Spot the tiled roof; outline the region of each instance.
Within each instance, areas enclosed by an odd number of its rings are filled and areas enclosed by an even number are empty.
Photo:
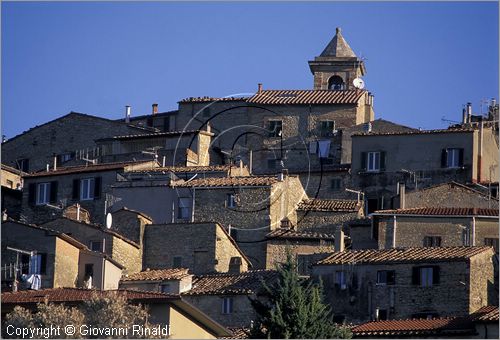
[[[162,132],[158,132],[143,134],[124,135],[116,136],[109,138],[98,139],[101,141],[106,140],[121,140],[140,139],[166,137],[182,135],[188,135],[200,133],[208,133],[207,131],[197,130],[187,130],[185,131],[174,131]]]
[[[249,98],[247,97],[211,97],[206,96],[202,97],[191,97],[185,98],[179,101],[179,103],[190,103],[197,102],[195,103],[215,102],[220,102],[241,101],[245,101]]]
[[[265,238],[271,239],[275,238],[284,239],[304,239],[325,240],[334,240],[334,235],[332,234],[313,232],[298,231],[287,229],[283,229],[279,228],[267,234]]]
[[[298,210],[314,211],[323,212],[351,212],[358,211],[360,207],[359,201],[355,200],[349,200],[327,199],[306,199],[299,203]]]
[[[246,328],[234,327],[227,327],[227,329],[232,333],[232,337],[228,337],[228,339],[248,339],[250,334],[250,329]]]
[[[373,214],[376,215],[416,215],[439,216],[490,216],[495,217],[499,216],[499,209],[479,208],[468,208],[446,207],[424,207],[422,208],[408,208],[404,209],[384,210],[375,211]]]
[[[181,279],[189,275],[188,273],[188,269],[182,268],[177,268],[173,269],[167,269],[151,270],[147,270],[122,277],[121,281],[151,281],[172,280],[176,280]]]
[[[304,104],[357,104],[361,97],[367,93],[367,91],[361,90],[263,90],[247,100],[248,103],[257,104],[274,104],[281,105]]]
[[[182,294],[191,295],[210,295],[233,294],[250,294],[259,290],[262,286],[261,280],[268,282],[277,278],[277,272],[273,270],[253,270],[237,274],[223,273],[198,276],[193,279],[192,289]]]
[[[125,162],[105,163],[93,165],[76,166],[66,167],[59,167],[55,170],[35,172],[25,177],[38,177],[53,176],[69,174],[77,173],[94,172],[116,170],[120,170],[130,166],[141,164],[151,163],[151,161],[129,161]]]
[[[457,188],[471,192],[482,196],[486,198],[498,201],[498,198],[492,197],[486,193],[480,191],[472,188],[468,186],[454,181],[452,181],[445,183],[441,183],[430,186],[418,190],[410,191],[405,192],[408,194],[416,194],[427,191],[442,187],[447,187],[447,189],[453,189]]]
[[[352,58],[356,58],[355,54],[349,45],[342,36],[340,27],[336,29],[336,34],[322,52],[320,56],[323,57],[334,57],[339,58],[337,57],[346,58],[344,57]]]
[[[1,164],[1,169],[21,176],[25,176],[29,174],[27,173],[22,171],[22,170],[14,168],[10,166],[3,164]]]
[[[395,337],[410,336],[427,336],[445,334],[465,334],[474,332],[474,327],[471,321],[463,318],[438,318],[436,319],[417,319],[395,320],[389,320],[368,322],[357,326],[351,329],[354,337],[377,336],[391,336]]]
[[[473,321],[486,322],[497,322],[498,324],[499,318],[499,311],[498,306],[484,306],[472,314],[470,316]]]
[[[352,135],[353,137],[358,136],[383,136],[406,135],[419,135],[432,134],[455,133],[466,133],[475,131],[471,128],[453,128],[451,129],[443,129],[423,130],[401,131],[377,132],[364,132],[356,133]]]
[[[151,221],[153,221],[152,217],[140,211],[128,208],[128,207],[125,206],[117,210],[112,213],[113,214],[117,213],[121,211],[128,212],[139,215]]]
[[[423,262],[462,261],[478,254],[488,251],[492,252],[492,248],[487,246],[471,247],[464,247],[431,247],[397,248],[376,250],[374,249],[347,251],[333,253],[328,257],[318,262],[317,265],[358,264],[404,263]]]
[[[222,187],[245,186],[270,186],[280,181],[274,176],[247,176],[245,177],[232,177],[210,178],[205,178],[195,179],[188,182],[177,182],[172,184],[173,186],[178,187]]]
[[[167,172],[210,172],[214,171],[226,172],[231,169],[231,165],[212,165],[210,166],[178,166],[158,167],[151,170],[133,170],[128,172],[139,173],[148,172],[146,173]],[[237,169],[237,167],[233,165],[233,169]]]
[[[90,300],[94,292],[95,293],[101,296],[107,296],[114,293],[123,295],[129,300],[137,300],[139,301],[155,299],[153,300],[166,300],[179,299],[178,295],[167,294],[161,293],[119,289],[120,290],[109,290],[105,291],[75,288],[50,288],[52,289],[32,290],[27,290],[15,292],[5,292],[1,294],[1,304],[9,304],[37,303],[46,301],[51,302],[81,302]]]

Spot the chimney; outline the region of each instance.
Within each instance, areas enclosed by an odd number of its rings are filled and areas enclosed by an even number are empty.
[[[155,103],[153,104],[152,105],[152,115],[156,115],[158,112],[158,105],[159,104]]]
[[[465,124],[467,123],[467,111],[464,105],[462,112],[462,123]]]
[[[257,93],[260,94],[262,91],[262,83],[258,83],[258,89]]]
[[[466,108],[467,106],[467,123],[471,123],[472,119],[472,104],[469,102],[468,101]]]
[[[242,258],[240,257],[231,257],[229,264],[229,268],[228,273],[233,274],[239,274],[243,271],[242,268],[243,267],[242,262]]]
[[[403,182],[399,184],[399,207],[400,209],[404,209],[405,207],[405,183]]]
[[[131,108],[128,104],[126,107],[125,120],[126,123],[130,123],[131,112]]]
[[[344,237],[344,233],[342,229],[342,227],[339,227],[337,231],[335,233],[334,247],[335,247],[334,251],[337,252],[342,252],[345,250]]]
[[[56,171],[57,169],[57,156],[55,153],[53,156],[53,170]]]

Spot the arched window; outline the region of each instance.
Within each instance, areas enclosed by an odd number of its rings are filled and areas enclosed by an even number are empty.
[[[343,80],[340,76],[335,75],[330,78],[328,84],[328,89],[333,90],[344,90],[345,88],[345,84]]]

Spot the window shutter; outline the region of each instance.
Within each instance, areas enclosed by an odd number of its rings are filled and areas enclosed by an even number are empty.
[[[385,151],[381,151],[380,154],[380,169],[381,171],[385,171],[386,165],[386,153]]]
[[[101,196],[101,177],[95,177],[94,182],[94,199],[99,199]]]
[[[439,284],[440,280],[439,272],[440,270],[439,266],[434,266],[433,269],[433,284]]]
[[[74,179],[73,182],[73,191],[72,198],[78,200],[80,195],[80,180],[78,179]]]
[[[50,185],[50,203],[54,203],[57,202],[57,196],[58,186],[58,182],[56,181],[52,181]]]
[[[442,168],[446,168],[447,166],[447,149],[442,149],[441,158],[441,166]]]
[[[462,166],[464,165],[464,149],[462,148],[460,149],[459,150],[459,164],[457,165]]]
[[[361,152],[361,170],[364,171],[366,170],[367,154],[366,152]]]
[[[41,255],[40,253],[40,274],[46,274],[47,256],[47,254],[46,253],[42,253]]]
[[[413,267],[412,270],[412,284],[415,285],[419,285],[420,281],[420,268],[418,267]]]
[[[31,183],[30,185],[29,183],[29,191],[28,200],[29,204],[35,204],[36,198],[36,185],[35,183]]]

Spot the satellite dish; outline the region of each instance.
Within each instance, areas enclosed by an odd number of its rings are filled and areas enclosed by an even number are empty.
[[[359,89],[363,89],[365,87],[365,83],[364,83],[363,79],[359,78],[356,78],[353,80],[353,84],[355,88]]]
[[[106,218],[106,228],[109,229],[111,228],[112,224],[112,215],[111,213],[107,213]]]

